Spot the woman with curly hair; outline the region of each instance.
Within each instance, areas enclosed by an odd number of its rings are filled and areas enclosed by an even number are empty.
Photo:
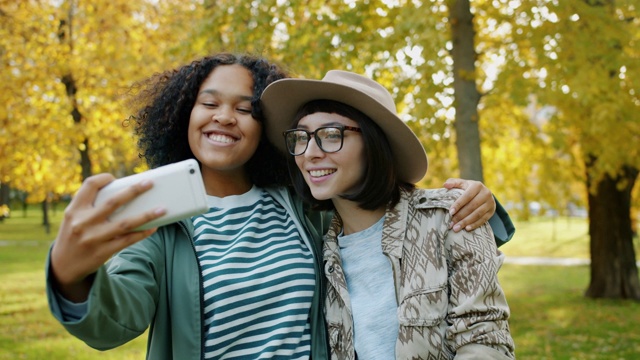
[[[102,206],[93,206],[97,191],[115,179],[111,174],[98,174],[87,179],[65,211],[65,217],[50,253],[47,266],[47,293],[51,311],[70,333],[97,349],[109,349],[126,343],[149,329],[147,359],[251,358],[327,358],[327,340],[320,302],[323,283],[320,252],[321,236],[325,227],[323,213],[309,211],[290,188],[285,158],[266,138],[259,97],[269,83],[287,76],[280,67],[259,57],[221,53],[157,75],[145,82],[136,100],[140,107],[133,119],[141,153],[152,168],[192,158],[199,162],[210,209],[206,213],[155,229],[134,231],[137,227],[162,215],[164,210],[151,211],[125,220],[109,222],[107,218],[117,208],[150,188],[152,184],[141,182],[114,196]],[[486,220],[493,212],[494,203],[489,191],[477,182],[464,183],[475,206],[468,206],[467,224]]]

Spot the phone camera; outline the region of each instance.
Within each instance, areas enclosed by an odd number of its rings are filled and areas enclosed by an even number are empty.
[[[190,169],[189,173],[190,171],[190,174],[194,174],[195,172],[195,170],[194,169]]]

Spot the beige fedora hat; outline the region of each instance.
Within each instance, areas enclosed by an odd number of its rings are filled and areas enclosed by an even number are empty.
[[[428,162],[426,153],[418,138],[406,124],[398,117],[394,101],[390,93],[378,83],[366,77],[350,72],[338,70],[330,70],[322,80],[297,79],[293,78],[281,79],[270,84],[264,91],[261,97],[261,104],[265,117],[267,138],[281,151],[287,153],[283,132],[289,128],[298,110],[307,103],[314,100],[331,100],[340,102],[353,107],[370,117],[384,132],[388,138],[399,175],[400,180],[411,183],[415,183],[421,180],[428,168]]]

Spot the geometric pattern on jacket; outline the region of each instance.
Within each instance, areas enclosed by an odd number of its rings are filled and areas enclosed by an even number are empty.
[[[382,234],[382,251],[391,261],[398,306],[399,333],[396,343],[396,359],[514,359],[514,343],[510,333],[508,321],[510,311],[503,291],[496,275],[505,257],[497,248],[492,231],[488,223],[471,232],[463,231],[456,233],[448,229],[451,218],[448,209],[463,191],[448,189],[428,189],[402,190],[399,204],[386,211]],[[332,359],[356,359],[350,301],[342,266],[337,238],[342,226],[340,217],[336,213],[324,238],[323,251],[325,275],[328,281],[325,299],[325,310]]]

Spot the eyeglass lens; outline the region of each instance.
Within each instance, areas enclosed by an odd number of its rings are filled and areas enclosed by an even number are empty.
[[[304,153],[308,147],[309,139],[312,135],[316,140],[317,144],[321,150],[327,153],[336,152],[340,150],[342,146],[343,137],[343,133],[342,129],[335,127],[322,127],[324,128],[319,128],[314,132],[308,132],[304,130],[296,130],[286,133],[286,142],[288,150],[292,155],[300,155]]]

